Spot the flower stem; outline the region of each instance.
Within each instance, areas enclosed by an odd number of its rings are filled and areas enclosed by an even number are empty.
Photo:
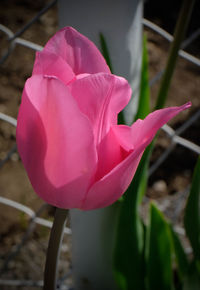
[[[166,100],[169,88],[173,74],[177,59],[179,50],[185,34],[190,18],[193,7],[195,0],[184,0],[182,6],[176,26],[174,35],[174,39],[171,45],[168,59],[166,67],[161,83],[157,99],[157,103],[156,104],[155,109],[159,109],[163,107]]]
[[[60,247],[62,242],[64,230],[66,222],[67,216],[67,210],[63,209],[56,208],[56,209],[53,226],[51,231],[48,248],[47,252],[45,269],[44,278],[44,285],[43,290],[55,290],[57,286],[57,281],[58,263],[60,251]]]

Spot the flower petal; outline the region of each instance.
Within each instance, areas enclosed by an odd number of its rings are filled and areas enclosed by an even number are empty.
[[[144,150],[147,145],[144,144],[136,150],[132,152],[120,163],[115,167],[106,175],[92,186],[86,195],[81,207],[84,210],[88,210],[102,208],[110,205],[120,198],[121,195],[125,192],[129,185],[134,175]]]
[[[78,32],[74,29],[70,27],[65,27],[59,31],[49,40],[45,46],[44,51],[48,51],[57,55],[61,56],[71,67],[75,74],[104,72],[110,73],[109,67],[107,65],[103,57],[97,48],[89,39]]]
[[[90,75],[75,81],[70,85],[70,89],[73,96],[76,100],[78,104],[81,111],[86,115],[87,115],[92,124],[95,137],[95,142],[97,146],[109,131],[111,125],[117,124],[117,116],[120,111],[126,106],[129,101],[131,97],[131,89],[128,83],[124,78],[115,76],[110,74],[99,73],[99,74]]]
[[[150,114],[143,120],[139,120],[134,123],[131,127],[117,125],[112,127],[112,130],[115,135],[118,145],[123,147],[127,151],[127,155],[117,166],[113,167],[109,173],[104,176],[93,185],[90,189],[86,195],[83,203],[81,207],[82,209],[87,210],[99,208],[107,206],[114,202],[125,192],[129,185],[134,175],[140,160],[143,152],[147,145],[151,142],[157,131],[161,127],[172,118],[180,112],[190,107],[192,103],[188,103],[184,105],[179,107],[174,107],[158,110]]]
[[[79,208],[82,200],[89,185],[96,169],[97,158],[92,129],[90,122],[80,111],[75,101],[65,85],[56,79],[44,77],[40,75],[34,75],[26,83],[18,116],[17,135],[17,143],[19,152],[32,184],[39,196],[47,202],[55,206],[63,208]]]
[[[138,119],[131,127],[125,126],[124,125],[118,126],[113,126],[112,128],[116,135],[122,147],[126,150],[130,150],[136,148],[147,141],[150,143],[153,138],[158,130],[166,123],[175,116],[182,111],[185,110],[191,106],[190,102],[178,107],[171,107],[158,110],[150,114],[143,120]]]
[[[72,70],[70,66],[58,55],[51,53],[47,51],[43,51],[41,52],[37,52],[33,70],[33,75],[35,74],[39,74],[51,76],[55,76],[60,79],[60,80],[66,84],[75,79],[75,75]]]
[[[104,138],[101,142],[98,147],[98,162],[97,173],[96,171],[94,182],[98,181],[99,180],[104,176],[107,174],[116,166],[126,157],[128,153],[121,147],[118,141],[116,136],[111,128],[109,132]]]

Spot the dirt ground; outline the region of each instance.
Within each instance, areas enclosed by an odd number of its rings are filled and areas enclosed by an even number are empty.
[[[186,199],[185,189],[189,186],[197,155],[189,150],[177,145],[175,150],[156,172],[151,176],[147,193],[147,197],[156,199],[166,214],[176,223],[181,224],[182,211]],[[34,58],[34,51],[17,45],[14,51],[0,68],[0,112],[4,113],[16,118],[24,82],[31,74]],[[169,94],[167,106],[176,106],[192,100],[192,108],[182,113],[169,124],[177,128],[200,109],[200,87],[199,68],[185,60],[179,58]],[[30,240],[15,259],[11,261],[8,268],[3,274],[2,278],[11,279],[21,279],[42,280],[42,270],[43,270],[49,230],[36,225]],[[14,153],[10,159],[0,169],[0,195],[29,206],[36,211],[41,207],[43,203],[34,192],[29,182],[18,154]],[[21,239],[28,225],[28,217],[16,210],[4,205],[0,204],[0,269],[9,253]],[[0,0],[0,23],[6,26],[15,32],[31,19],[49,1],[45,0],[34,1]],[[24,39],[43,45],[58,30],[57,9],[55,5],[22,35]],[[144,29],[148,37],[150,80],[164,67],[167,57],[169,46],[168,42],[148,29]],[[15,143],[15,128],[0,120],[0,161],[4,159],[8,152]],[[200,118],[181,136],[200,145]],[[162,131],[151,159],[152,164],[169,145],[169,140]],[[69,269],[69,240],[65,239],[63,246],[62,269]],[[4,53],[7,46],[6,36],[0,32],[0,56]],[[166,28],[172,29],[171,26],[165,27],[166,23],[149,11],[145,12],[147,16]],[[199,57],[199,42],[195,41],[187,50]],[[151,90],[153,104],[159,86],[158,82]],[[52,218],[53,209],[46,208],[42,216]],[[1,290],[15,289],[15,287],[2,286]]]

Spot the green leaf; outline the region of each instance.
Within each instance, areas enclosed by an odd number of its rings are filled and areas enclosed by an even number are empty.
[[[169,227],[163,215],[154,204],[151,204],[150,211],[150,224],[147,230],[146,254],[147,272],[147,286],[146,284],[148,290],[169,290],[173,289],[172,278],[173,280],[172,265],[172,253],[170,235]]]
[[[200,157],[199,157],[195,168],[190,192],[187,202],[185,211],[184,222],[186,233],[189,239],[194,252],[195,258],[199,260],[200,260]]]
[[[110,55],[108,49],[108,47],[104,36],[101,32],[99,35],[100,39],[100,42],[102,54],[104,57],[108,66],[109,66],[111,72],[113,73],[113,71],[111,61]]]
[[[118,124],[125,124],[125,121],[123,111],[121,111],[118,115]]]
[[[148,57],[147,44],[147,40],[146,35],[144,35],[143,40],[143,46],[142,65],[141,74],[140,91],[138,107],[138,109],[137,113],[135,117],[135,120],[139,119],[137,118],[144,119],[150,112],[150,89],[149,85],[148,66]]]
[[[139,215],[139,207],[143,196],[146,190],[147,178],[147,171],[149,160],[153,146],[152,142],[148,147],[144,153],[135,175],[132,182],[127,191],[121,203],[121,208],[118,225],[117,232],[115,249],[114,256],[114,271],[116,279],[120,289],[125,290],[141,290],[145,289],[144,282],[145,273],[144,256],[145,227],[143,224]]]
[[[195,0],[183,0],[182,5],[178,19],[176,23],[175,31],[174,34],[174,38],[171,44],[170,48],[167,62],[162,79],[160,85],[157,98],[155,109],[162,109],[167,99],[170,86],[173,75],[175,69],[176,63],[178,57],[178,53],[185,35],[187,27],[188,26]]]
[[[117,284],[121,290],[141,290],[145,289],[144,286],[144,228],[136,209],[133,205],[136,203],[134,194],[128,194],[128,198],[125,198],[121,205],[122,206],[120,215],[119,220],[118,229],[116,239],[116,244],[114,258],[114,272]]]
[[[185,278],[184,287],[183,285],[183,290],[199,290],[200,288],[200,275],[198,267],[199,267],[198,263],[194,262],[193,262],[190,267],[188,275]]]
[[[148,176],[147,171],[150,157],[154,143],[152,142],[145,151],[132,182],[123,198],[123,202],[121,204],[121,209],[119,217],[119,221],[117,231],[116,244],[114,256],[114,270],[117,283],[122,290],[141,290],[145,289],[144,281],[145,277],[144,250],[145,232],[145,228],[139,214],[139,207],[146,190]],[[138,118],[143,118],[150,112],[149,103],[149,99],[150,95],[149,91],[148,70],[148,61],[146,43],[146,38],[144,38],[142,67],[141,80],[141,85],[139,105],[139,109],[137,115]],[[122,119],[120,123],[124,123]]]
[[[179,277],[182,282],[188,273],[189,265],[188,259],[180,240],[178,236],[173,229],[172,225],[169,226],[172,240],[172,246],[175,254],[175,258],[178,270]]]

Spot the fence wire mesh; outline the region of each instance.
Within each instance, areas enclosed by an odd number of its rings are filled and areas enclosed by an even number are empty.
[[[21,275],[15,273],[11,273],[15,267],[15,263],[22,263],[19,258],[16,262],[16,258],[22,253],[24,245],[30,244],[30,237],[37,236],[36,224],[46,228],[51,228],[52,222],[49,218],[50,207],[45,204],[40,205],[34,210],[29,206],[26,205],[22,202],[13,200],[9,194],[1,192],[0,197],[1,211],[6,211],[6,214],[12,213],[6,210],[10,208],[18,210],[21,214],[21,220],[26,223],[22,234],[18,236],[14,244],[11,244],[7,252],[0,254],[0,289],[9,289],[6,287],[25,289],[31,289],[42,288],[43,283],[41,275],[35,275],[33,279],[23,279],[30,276],[26,272],[22,279],[18,278]],[[181,121],[175,129],[168,125],[163,126],[161,139],[166,144],[160,154],[156,157],[149,170],[150,178],[160,168],[171,154],[176,154],[176,148],[181,146],[181,151],[183,158],[191,151],[195,159],[200,152],[200,147],[198,140],[194,142],[185,137],[180,136],[196,125],[198,132],[200,117],[200,111],[198,108],[191,116],[187,115],[187,119]],[[17,48],[25,47],[33,51],[37,51],[42,50],[42,46],[34,42],[22,38],[22,34],[29,31],[32,25],[39,21],[42,15],[45,15],[57,2],[56,0],[49,3],[43,8],[23,26],[16,32],[4,25],[0,23],[0,36],[6,38],[4,42],[4,51],[0,58],[0,63],[2,70],[2,76],[8,74],[8,59],[15,54]],[[189,188],[188,183],[184,190],[177,191],[171,199],[162,198],[160,206],[163,210],[170,207],[173,212],[172,220],[176,221],[178,217],[183,209]],[[70,261],[69,246],[68,247],[69,240],[65,239],[62,249],[66,256],[62,260],[63,266],[61,271],[62,277],[59,281],[59,289],[72,289],[71,280],[67,281],[71,276],[71,267],[70,262],[63,261]],[[196,29],[183,43],[182,48],[179,52],[180,58],[184,58],[187,63],[192,65],[194,69],[200,67],[200,59],[184,50],[200,36],[200,29]],[[11,160],[18,160],[17,150],[15,141],[12,141],[11,148],[4,154],[0,154],[0,171]],[[47,242],[42,236],[42,242],[32,243],[30,247],[36,247],[36,254],[39,248],[43,250],[43,255],[34,266],[31,260],[23,261],[32,266],[33,273],[38,266],[41,274],[43,266],[41,260],[44,259]],[[173,40],[173,36],[158,26],[146,19],[143,19],[143,24],[148,30],[153,31],[170,42]],[[0,106],[0,119],[1,128],[6,123],[6,129],[11,127],[15,128],[18,120],[3,111],[6,111],[4,106]],[[150,86],[155,87],[163,73],[162,67],[150,80]],[[180,224],[175,224],[176,231],[180,234],[184,236],[184,231]],[[71,230],[68,226],[65,230],[67,236],[71,235]],[[0,141],[8,137],[0,131],[3,136]],[[144,208],[148,201],[146,196],[144,203]],[[10,144],[6,141],[6,151]],[[6,83],[9,95],[9,83]],[[162,184],[157,183],[157,187],[162,187]],[[24,213],[28,218],[23,218]],[[190,253],[190,247],[186,248]],[[15,133],[12,137],[14,140]],[[173,201],[173,206],[170,202]],[[46,231],[44,236],[46,237]]]

